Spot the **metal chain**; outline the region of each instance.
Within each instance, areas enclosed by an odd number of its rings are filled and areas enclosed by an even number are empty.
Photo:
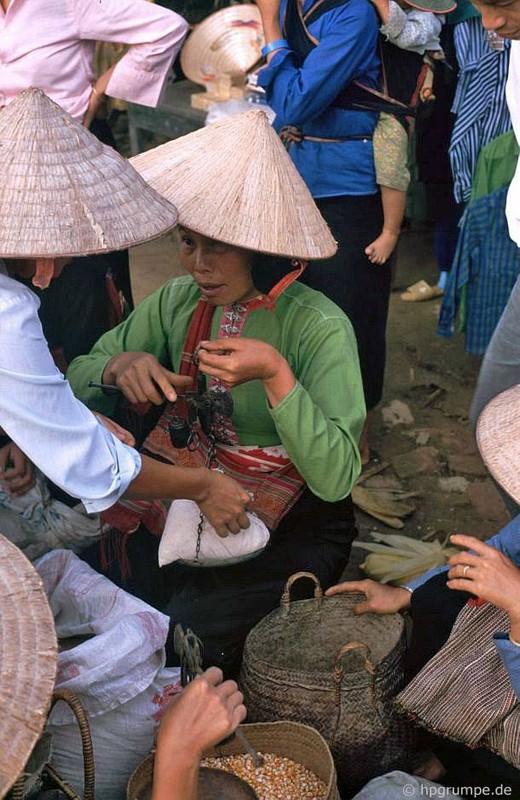
[[[208,440],[209,445],[207,458],[206,461],[206,468],[211,469],[212,465],[216,462],[216,440],[213,434],[209,433]],[[201,510],[200,512],[199,521],[197,528],[197,535],[195,555],[195,561],[199,562],[201,543],[204,522],[204,516]]]
[[[195,555],[195,561],[198,562],[199,560],[202,534],[204,521],[204,517],[202,511],[200,513],[198,526],[197,527],[197,535]]]

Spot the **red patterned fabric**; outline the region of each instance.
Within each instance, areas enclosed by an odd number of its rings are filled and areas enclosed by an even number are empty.
[[[217,443],[212,467],[221,469],[252,494],[251,508],[271,531],[275,530],[284,515],[291,509],[303,492],[305,482],[282,448],[260,448],[240,447],[230,419],[226,423],[231,430],[233,447]],[[196,449],[176,448],[172,445],[169,428],[172,417],[187,417],[188,405],[185,399],[179,398],[175,403],[167,402],[158,423],[143,443],[142,453],[167,463],[190,468],[200,468],[208,465],[209,441],[197,421],[193,427],[200,443]],[[153,534],[162,535],[166,512],[162,503],[156,502],[122,500],[103,514],[103,520],[124,534],[133,533],[142,522]],[[200,342],[210,338],[212,318],[216,308],[201,298],[197,304],[186,337],[180,363],[179,374],[191,376],[196,386],[198,372],[196,354]],[[279,294],[300,274],[305,265],[301,263],[298,267],[275,286],[270,296],[263,295],[252,300],[223,307],[219,334],[221,338],[240,336],[247,314],[260,306],[269,308]],[[209,387],[214,388],[219,382],[212,380]]]

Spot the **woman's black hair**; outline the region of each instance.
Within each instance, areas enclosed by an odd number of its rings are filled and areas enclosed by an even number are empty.
[[[267,294],[278,282],[284,276],[294,269],[290,259],[257,252],[252,252],[252,277],[254,286],[262,293]]]

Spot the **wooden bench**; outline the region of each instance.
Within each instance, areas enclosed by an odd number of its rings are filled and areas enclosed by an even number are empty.
[[[151,108],[136,104],[128,103],[128,123],[131,154],[135,155],[141,152],[146,147],[147,137],[143,133],[153,133],[171,140],[192,132],[204,126],[206,115],[205,111],[191,107],[191,95],[196,92],[205,90],[201,87],[187,80],[183,80],[168,86],[162,103],[155,108]]]

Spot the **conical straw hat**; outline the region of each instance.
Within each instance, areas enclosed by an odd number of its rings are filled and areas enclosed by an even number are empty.
[[[57,646],[53,617],[40,578],[32,565],[16,546],[0,534],[0,780],[0,798],[4,797],[22,771],[32,750],[44,727],[55,680],[57,660]]]
[[[102,144],[87,130],[38,89],[28,89],[0,113],[0,257],[47,257],[85,255],[126,248],[158,236],[174,226],[177,218],[176,210],[147,185],[126,160],[109,147]]]
[[[496,481],[516,502],[520,504],[520,385],[516,385],[499,394],[488,403],[479,416],[476,433],[477,442],[483,461]]]
[[[180,58],[182,70],[188,79],[198,84],[204,85],[220,76],[243,76],[257,62],[261,59],[261,49],[265,42],[259,8],[255,5],[246,4],[230,6],[213,13],[195,27],[181,50]]]
[[[179,223],[205,236],[239,247],[271,254],[310,260],[330,257],[336,252],[337,246],[306,185],[294,166],[281,141],[263,111],[251,111],[218,122],[134,157],[130,162],[157,191],[175,204],[179,211]]]

